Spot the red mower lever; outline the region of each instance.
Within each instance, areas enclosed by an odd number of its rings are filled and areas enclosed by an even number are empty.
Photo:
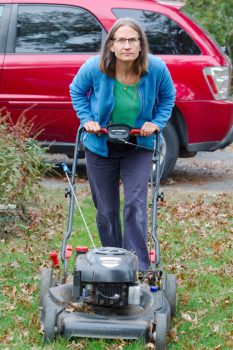
[[[149,251],[149,259],[151,264],[154,264],[156,260],[156,253],[154,249],[153,249]]]
[[[50,254],[50,259],[52,260],[54,267],[59,267],[60,263],[59,262],[58,253],[56,251],[52,251]]]
[[[76,246],[76,248],[75,249],[77,254],[80,254],[87,253],[89,249],[87,246]]]
[[[68,259],[71,257],[73,248],[72,249],[72,245],[67,245],[66,248],[65,258]]]

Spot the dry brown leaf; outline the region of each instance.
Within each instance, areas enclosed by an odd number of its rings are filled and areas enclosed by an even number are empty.
[[[220,332],[220,326],[217,324],[213,326],[213,334],[216,334]]]
[[[181,312],[181,315],[182,319],[193,324],[195,327],[198,323],[197,317],[194,318],[194,319],[187,313],[185,313]]]
[[[177,328],[175,327],[171,329],[170,328],[169,335],[170,339],[174,341],[174,342],[178,342],[179,340],[178,336],[177,335]]]
[[[65,310],[68,312],[72,312],[76,311],[78,312],[93,313],[94,311],[91,305],[85,304],[87,303],[79,302],[75,303],[73,302],[69,302]]]

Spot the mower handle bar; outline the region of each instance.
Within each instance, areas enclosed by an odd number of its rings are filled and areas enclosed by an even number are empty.
[[[74,196],[71,191],[70,198],[69,214],[68,225],[67,230],[65,234],[62,242],[61,253],[61,258],[64,264],[64,276],[68,275],[67,274],[67,269],[66,248],[66,244],[71,234],[72,230],[72,223],[74,208]],[[153,225],[152,230],[152,235],[154,240],[156,244],[157,258],[157,264],[159,263],[160,257],[160,252],[159,243],[157,237],[156,223],[157,209],[157,201],[159,190],[159,168],[157,165],[156,170],[156,181],[157,186],[155,188],[153,203],[152,218]],[[75,185],[76,171],[78,156],[78,145],[80,142],[82,133],[85,128],[83,127],[78,129],[76,137],[74,152],[74,157],[71,176],[71,183],[73,188],[75,189]],[[129,134],[137,136],[140,135],[141,131],[142,130],[134,128],[129,130]],[[160,142],[159,131],[155,131],[157,144],[159,150]],[[108,128],[101,128],[99,133],[109,134]],[[158,157],[155,157],[157,164],[159,163]],[[159,153],[157,150],[157,155]]]
[[[128,134],[132,136],[140,136],[141,130],[142,129],[134,128],[130,130],[129,130]],[[99,134],[104,134],[108,135],[109,133],[109,131],[107,127],[103,127],[105,128],[100,128],[100,130],[96,133]],[[85,129],[84,127],[80,129],[81,134],[84,129],[85,131]],[[160,133],[159,132],[159,131],[155,131],[154,134]]]
[[[129,135],[136,136],[140,135],[141,131],[142,130],[134,128],[129,131]],[[109,133],[108,128],[101,128],[98,132],[98,134],[102,134],[101,133],[108,135]]]

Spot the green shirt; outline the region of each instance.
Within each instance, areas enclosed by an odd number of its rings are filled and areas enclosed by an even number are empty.
[[[115,104],[114,108],[112,113],[111,120],[113,124],[126,124],[132,127],[135,127],[135,122],[140,110],[140,101],[138,91],[137,84],[133,85],[127,85],[123,84],[116,80],[114,88]]]

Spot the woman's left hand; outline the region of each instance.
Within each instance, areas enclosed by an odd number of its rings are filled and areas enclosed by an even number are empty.
[[[143,136],[149,136],[153,134],[153,133],[157,131],[159,132],[160,131],[160,127],[159,129],[158,125],[154,124],[150,122],[145,122],[141,128],[141,131],[140,135]]]

